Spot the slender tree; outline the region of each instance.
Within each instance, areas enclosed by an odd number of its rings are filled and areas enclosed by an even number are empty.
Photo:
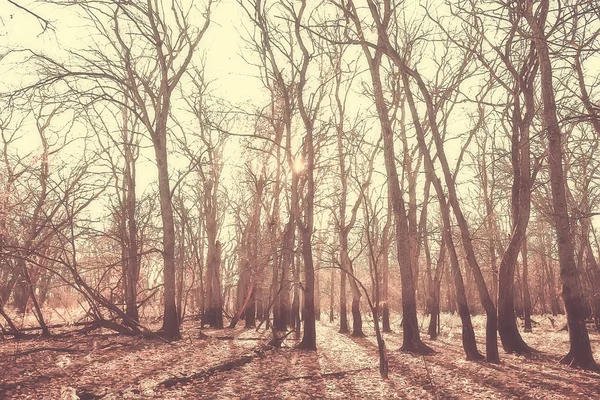
[[[567,313],[567,323],[569,332],[570,348],[569,353],[560,361],[570,366],[591,369],[599,369],[593,357],[585,321],[587,315],[582,292],[578,280],[578,274],[575,262],[573,240],[571,236],[571,226],[568,212],[563,165],[563,143],[561,131],[556,112],[556,103],[552,77],[553,71],[548,44],[545,33],[547,19],[550,5],[548,0],[541,0],[535,11],[532,0],[523,0],[520,4],[532,34],[532,39],[536,48],[539,65],[543,107],[542,118],[546,131],[548,143],[548,160],[549,164],[555,227],[557,238],[562,286],[562,295]]]

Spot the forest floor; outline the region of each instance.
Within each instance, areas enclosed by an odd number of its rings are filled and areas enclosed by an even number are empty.
[[[390,380],[384,381],[379,377],[376,339],[370,327],[365,338],[355,338],[337,333],[337,326],[324,321],[317,324],[317,352],[300,351],[293,348],[297,340],[290,334],[280,350],[265,346],[270,338],[270,331],[243,330],[243,320],[236,329],[203,330],[209,339],[200,339],[197,323],[190,321],[183,325],[182,340],[169,344],[157,339],[124,336],[101,330],[86,334],[62,335],[48,339],[39,338],[15,340],[0,337],[0,399],[147,399],[223,399],[238,398],[261,399],[298,399],[321,398],[358,399],[390,398],[433,399],[505,399],[510,398],[529,399],[600,398],[600,375],[566,367],[557,363],[569,348],[567,332],[559,330],[564,324],[564,318],[557,317],[553,328],[548,317],[535,316],[534,333],[523,333],[524,341],[543,353],[530,357],[502,354],[500,365],[465,361],[460,338],[460,321],[456,316],[443,315],[442,332],[438,340],[430,341],[423,332],[424,341],[437,351],[433,355],[422,357],[399,352],[402,340],[401,327],[393,323],[394,333],[385,335],[389,358]],[[484,351],[484,317],[474,317],[480,351]],[[597,360],[600,355],[600,335],[589,329]]]

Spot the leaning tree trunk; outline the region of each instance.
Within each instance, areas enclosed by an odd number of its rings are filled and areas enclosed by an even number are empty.
[[[461,319],[462,327],[462,339],[463,347],[467,360],[480,360],[484,358],[477,349],[473,326],[470,316],[464,284],[461,272],[457,253],[454,245],[452,233],[452,227],[449,209],[441,182],[436,175],[433,161],[426,144],[424,133],[417,110],[406,71],[402,71],[401,74],[405,92],[417,134],[417,138],[421,153],[424,157],[426,171],[428,181],[434,186],[437,195],[443,222],[443,240],[449,252],[453,279],[456,292],[456,302],[459,315]],[[426,193],[429,186],[426,184]]]
[[[467,260],[474,278],[479,294],[481,303],[486,313],[486,361],[498,364],[499,360],[497,341],[497,321],[496,308],[487,288],[481,269],[475,255],[475,251],[473,247],[471,234],[465,217],[462,211],[456,190],[456,185],[455,180],[450,170],[449,164],[445,154],[443,142],[436,119],[436,113],[432,98],[426,85],[417,71],[409,70],[397,54],[394,54],[394,60],[400,68],[415,79],[422,94],[425,100],[428,119],[446,184],[448,192],[448,197],[461,232],[461,237]]]
[[[396,162],[394,146],[394,133],[392,127],[387,103],[384,95],[380,73],[384,32],[380,32],[378,39],[378,46],[373,55],[366,41],[361,41],[361,47],[368,63],[375,104],[381,129],[381,134],[383,141],[384,162],[387,176],[388,194],[390,196],[395,225],[397,259],[399,263],[402,293],[403,329],[403,343],[401,349],[404,351],[425,354],[434,351],[421,341],[418,327],[414,278],[410,258],[409,233],[406,209],[402,191],[400,185]],[[364,37],[363,27],[352,0],[348,0],[348,12],[360,37]],[[386,5],[386,13],[390,12]]]
[[[535,60],[535,48],[532,44],[529,50],[528,57],[524,62],[513,91],[512,112],[511,161],[513,172],[513,183],[511,191],[511,199],[513,226],[509,242],[501,260],[499,270],[498,323],[498,330],[504,350],[508,353],[529,353],[533,351],[522,339],[517,326],[515,312],[515,281],[515,272],[518,255],[522,248],[530,216],[532,179],[531,172],[530,137],[529,133],[531,123],[535,115],[536,109],[534,102],[534,82],[537,72],[538,64]],[[521,96],[526,102],[521,106]]]
[[[567,208],[566,183],[562,163],[563,159],[562,136],[556,112],[556,105],[552,77],[552,68],[550,60],[549,48],[544,31],[544,22],[548,14],[549,0],[541,0],[539,8],[534,16],[532,0],[527,0],[526,18],[532,31],[540,66],[540,80],[542,92],[542,120],[546,131],[548,142],[548,155],[555,227],[558,241],[558,248],[562,286],[562,295],[567,313],[567,321],[570,343],[570,350],[561,362],[571,366],[597,370],[598,366],[594,360],[585,321],[587,314],[583,296],[580,288],[574,253],[574,247],[571,235],[570,219]]]

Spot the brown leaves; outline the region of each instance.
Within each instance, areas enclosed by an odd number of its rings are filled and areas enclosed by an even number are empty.
[[[420,357],[398,352],[402,342],[401,327],[393,326],[397,333],[385,335],[389,355],[390,381],[382,381],[379,376],[376,341],[372,332],[366,329],[368,337],[359,339],[337,333],[337,326],[317,325],[318,352],[306,352],[292,348],[296,341],[288,338],[281,349],[265,347],[270,337],[270,332],[242,329],[206,330],[209,339],[199,340],[192,325],[184,325],[184,339],[171,346],[160,341],[114,335],[76,335],[72,337],[0,342],[0,397],[63,398],[73,400],[75,395],[82,399],[209,398],[290,398],[299,399],[322,398],[483,398],[487,399],[524,398],[560,398],[571,397],[592,398],[598,394],[599,378],[597,374],[569,369],[557,363],[560,356],[568,350],[568,332],[554,331],[546,318],[539,317],[533,333],[522,334],[527,343],[544,353],[527,358],[503,353],[501,365],[465,361],[460,340],[460,325],[450,317],[443,316],[442,332],[438,340],[426,342],[438,351],[435,355]],[[475,318],[477,340],[483,342],[483,323]],[[598,333],[590,332],[594,349],[600,350]],[[228,340],[215,339],[218,336],[227,336]]]

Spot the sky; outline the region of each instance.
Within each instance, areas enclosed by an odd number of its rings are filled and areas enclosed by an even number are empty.
[[[244,104],[253,107],[264,103],[265,94],[254,67],[250,66],[243,60],[241,53],[245,51],[239,34],[245,34],[243,23],[243,13],[235,0],[221,0],[214,9],[211,25],[200,47],[206,53],[206,75],[212,82],[212,88],[217,95],[237,104]],[[50,21],[55,28],[44,32],[37,19],[4,0],[0,0],[0,55],[6,48],[29,48],[46,53],[51,56],[58,56],[66,49],[76,49],[90,39],[87,29],[82,26],[81,19],[69,8],[27,0],[22,0],[19,4],[27,7]],[[23,70],[25,66],[16,66],[11,74],[0,70],[0,90],[11,83],[18,82],[20,78],[16,73]],[[154,183],[155,178],[155,168],[139,168],[140,173],[139,180],[141,185]],[[471,123],[467,115],[456,113],[453,119],[457,132],[466,131]],[[458,155],[459,141],[448,142],[447,151],[452,165],[452,157]],[[363,99],[351,103],[357,108],[373,106]],[[239,153],[239,147],[229,147],[229,153],[236,157]],[[152,164],[152,154],[147,154],[147,164]],[[418,66],[420,71],[427,71],[427,64]],[[376,125],[373,133],[377,134],[378,130]]]
[[[196,56],[206,58],[205,72],[207,79],[211,81],[210,87],[216,95],[238,104],[248,103],[254,105],[262,103],[261,84],[257,78],[254,70],[249,68],[240,56],[243,44],[238,33],[238,29],[243,29],[241,21],[241,10],[234,0],[221,0],[213,12],[211,25],[201,43],[201,50]],[[0,0],[0,55],[7,49],[31,49],[57,58],[64,54],[64,50],[76,50],[90,39],[87,28],[82,26],[82,20],[76,14],[73,9],[24,0],[20,4],[29,8],[51,22],[53,29],[44,31],[36,18],[12,5],[4,0]],[[24,55],[11,55],[3,64],[11,68],[11,71],[1,71],[3,77],[0,81],[0,91],[11,85],[18,85],[24,78],[21,73],[27,68],[19,64]],[[143,181],[151,182],[155,176],[151,172],[148,177],[141,177]],[[35,142],[29,142],[30,146]]]
[[[201,43],[201,48],[206,57],[205,75],[212,81],[211,86],[216,94],[236,104],[254,107],[265,103],[265,92],[257,76],[256,68],[248,65],[241,55],[245,51],[243,41],[240,36],[246,34],[243,22],[243,11],[235,0],[221,0],[214,9],[211,25]],[[10,5],[4,0],[0,0],[0,47],[28,48],[58,57],[67,49],[76,50],[90,40],[87,28],[82,26],[82,20],[75,13],[73,9],[26,0],[20,3],[52,22],[54,29],[43,32],[39,22],[32,16]],[[147,153],[142,155],[143,163],[149,166],[138,168],[138,186],[144,187],[155,183],[156,175],[152,153],[149,149]],[[372,102],[355,93],[349,103],[349,108],[366,113],[374,113]],[[240,161],[238,157],[240,149],[236,141],[232,140],[226,152],[234,158],[228,165],[229,171],[224,171],[223,177],[232,177],[233,164]],[[448,155],[451,160],[458,153],[459,141],[454,141],[449,144],[457,148],[456,152],[449,148]],[[377,136],[379,131],[377,122],[373,120],[371,134]],[[385,177],[376,173],[373,179],[383,186]],[[352,90],[358,92],[362,89],[357,78]],[[18,81],[19,77],[15,75],[4,81]],[[378,165],[377,170],[384,171],[383,165]],[[174,158],[172,166],[176,166],[178,160]],[[22,67],[18,65],[15,71],[22,71]],[[420,70],[426,69],[428,65],[421,65]],[[397,148],[397,153],[401,154],[401,149]],[[459,117],[454,120],[467,120]]]

